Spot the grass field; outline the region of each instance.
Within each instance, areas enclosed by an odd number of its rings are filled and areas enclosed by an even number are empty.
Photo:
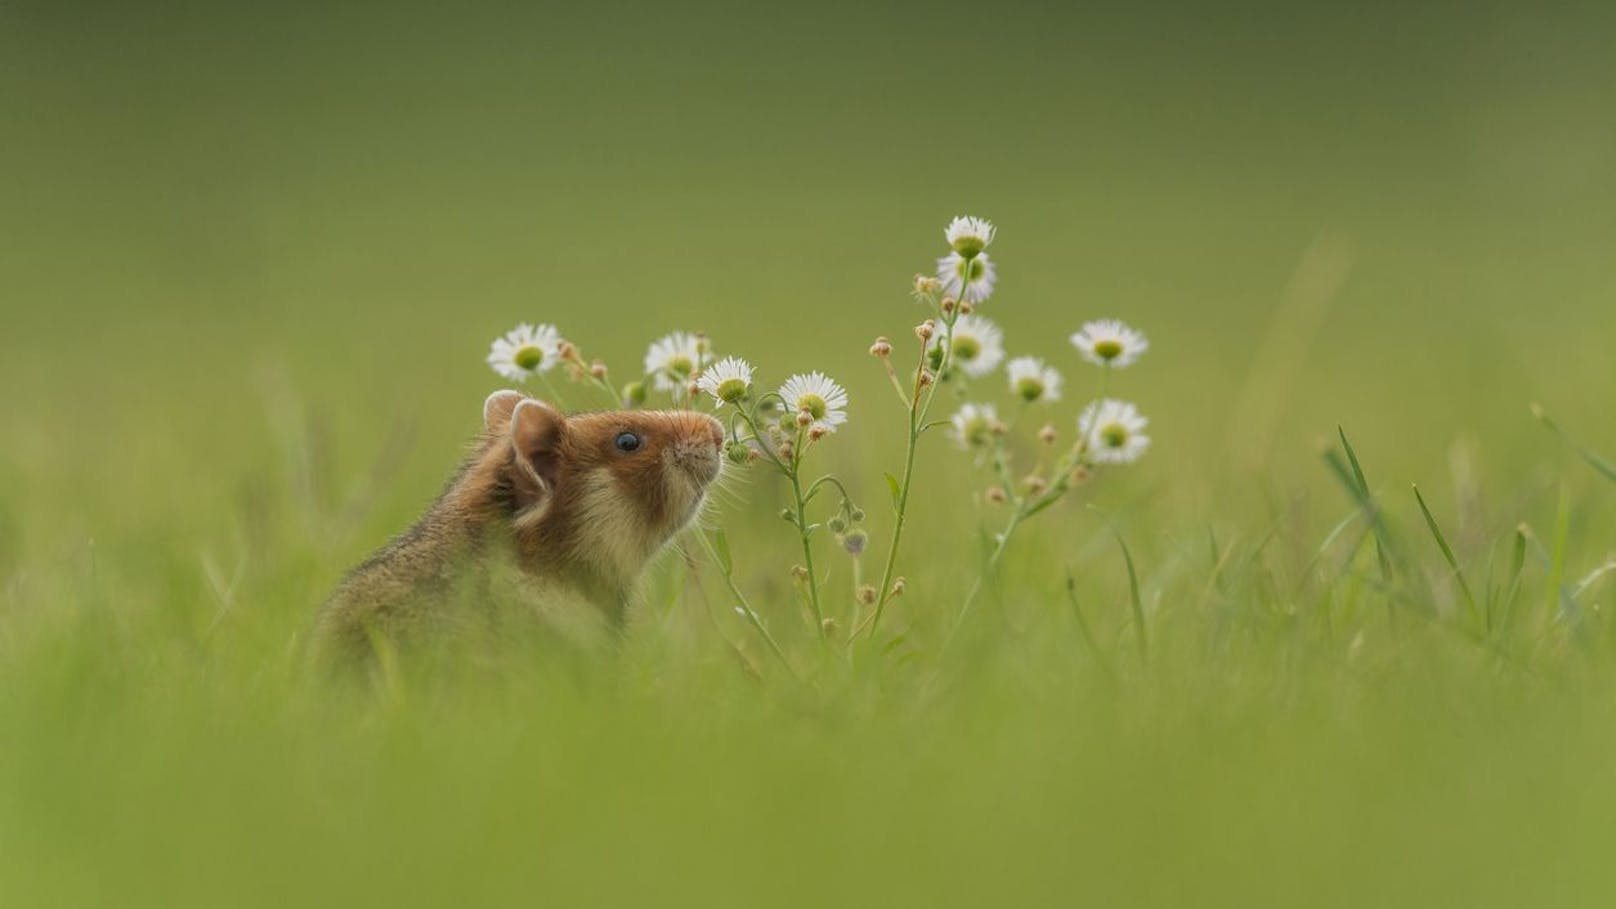
[[[0,9],[0,389],[0,905],[1609,905],[1616,784],[1607,768],[1616,740],[1616,487],[1575,445],[1616,458],[1616,290],[1612,11],[1569,3],[1529,9],[1503,4],[1153,9],[695,5],[506,9],[31,5]],[[790,584],[798,540],[777,515],[789,493],[761,470],[736,471],[712,518],[729,536],[738,580],[802,679],[787,673],[740,617],[703,550],[689,538],[653,569],[624,646],[599,653],[540,636],[450,667],[408,665],[363,696],[311,679],[301,658],[315,610],[347,568],[417,516],[457,461],[497,380],[481,362],[490,339],[519,321],[552,321],[623,376],[661,333],[702,328],[770,380],[824,368],[850,390],[850,421],[813,456],[845,478],[870,517],[866,575],[883,557],[892,519],[883,472],[902,468],[905,418],[867,346],[878,334],[911,351],[910,276],[941,254],[949,216],[992,217],[1000,287],[982,311],[1004,326],[1011,354],[1042,355],[1068,376],[1068,395],[1048,416],[1068,434],[1094,375],[1064,341],[1087,318],[1119,316],[1149,333],[1152,349],[1117,389],[1149,413],[1154,447],[1139,464],[1105,473],[1019,532],[955,640],[942,647],[1004,510],[982,500],[988,477],[939,436],[921,447],[901,571],[908,583],[872,645],[821,647]],[[852,566],[821,539],[833,614],[851,610]],[[1576,443],[1533,418],[1537,402]]]

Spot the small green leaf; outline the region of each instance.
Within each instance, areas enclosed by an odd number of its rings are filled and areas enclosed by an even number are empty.
[[[900,506],[902,496],[900,483],[897,478],[889,472],[884,474],[890,493],[894,509],[897,510]]]

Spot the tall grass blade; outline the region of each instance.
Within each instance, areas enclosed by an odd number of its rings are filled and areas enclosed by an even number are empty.
[[[1089,508],[1101,517],[1119,544],[1125,563],[1129,582],[1131,605],[1141,659],[1147,662],[1149,657],[1149,642],[1134,560],[1123,536],[1108,516],[1090,503]]]
[[[1572,437],[1553,420],[1539,404],[1534,403],[1531,407],[1532,415],[1563,440],[1567,445],[1595,470],[1610,481],[1616,482],[1616,465],[1597,454]]]
[[[1464,576],[1453,551],[1434,516],[1416,485],[1413,485],[1413,492],[1428,528],[1459,586],[1473,620],[1482,620],[1479,607]],[[1490,615],[1485,617],[1485,627],[1491,632]]]

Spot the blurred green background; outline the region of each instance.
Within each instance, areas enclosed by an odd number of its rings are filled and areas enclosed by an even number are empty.
[[[1184,666],[1123,695],[1048,659],[1004,661],[939,714],[923,694],[782,707],[734,689],[726,664],[644,661],[637,695],[532,688],[354,722],[286,710],[276,659],[342,570],[416,514],[448,472],[497,378],[481,363],[490,339],[519,321],[549,321],[626,376],[655,335],[699,327],[773,379],[825,368],[852,391],[852,422],[824,451],[874,501],[901,454],[901,417],[865,347],[877,333],[904,340],[922,313],[906,296],[910,275],[929,268],[951,215],[978,214],[998,223],[999,290],[983,311],[1006,327],[1011,352],[1045,355],[1071,379],[1065,426],[1091,379],[1063,339],[1089,317],[1118,316],[1148,331],[1153,349],[1117,389],[1152,416],[1153,453],[1099,500],[1124,512],[1146,571],[1177,571],[1175,540],[1256,536],[1273,516],[1320,495],[1305,550],[1349,507],[1317,459],[1339,423],[1349,428],[1377,487],[1424,483],[1444,516],[1484,486],[1490,506],[1460,533],[1477,547],[1521,519],[1549,527],[1562,477],[1578,502],[1571,563],[1588,570],[1610,550],[1609,496],[1527,413],[1539,400],[1595,447],[1616,452],[1616,107],[1616,7],[1609,3],[851,3],[4,3],[0,11],[0,563],[8,611],[34,620],[68,602],[93,620],[90,640],[6,626],[0,725],[0,893],[17,901],[278,903],[319,893],[385,900],[523,902],[545,884],[565,903],[745,900],[1065,904],[1080,890],[1101,903],[1363,904],[1597,901],[1611,790],[1583,785],[1611,743],[1607,698],[1555,710],[1440,650],[1401,654],[1391,681],[1343,663],[1298,670],[1282,647]],[[969,553],[968,466],[938,445],[922,456],[921,547],[933,556]],[[1047,598],[1062,559],[1092,556],[1097,526],[1076,510],[1054,519],[1024,562]],[[240,568],[246,601],[221,653],[211,597]],[[761,571],[785,537],[756,534],[737,547]],[[771,512],[770,486],[757,483],[726,521]],[[917,594],[961,585],[916,556]],[[1206,677],[1226,680],[1240,698],[1197,697]],[[1182,573],[1147,587],[1201,593]]]
[[[550,321],[626,373],[653,335],[699,326],[776,377],[811,366],[829,369],[854,391],[856,432],[875,444],[883,383],[863,351],[874,334],[902,335],[920,314],[905,303],[906,279],[940,251],[940,227],[955,213],[981,214],[1000,224],[1001,291],[986,312],[1007,327],[1011,347],[1080,369],[1061,339],[1087,317],[1118,315],[1148,330],[1156,350],[1125,388],[1157,419],[1152,475],[1191,486],[1229,466],[1231,432],[1288,479],[1315,475],[1314,447],[1343,422],[1366,448],[1421,470],[1440,463],[1455,437],[1520,433],[1534,398],[1609,443],[1608,403],[1586,392],[1614,382],[1611,246],[1616,227],[1615,15],[1608,4],[927,5],[825,4],[12,4],[2,10],[0,297],[9,466],[33,482],[191,485],[262,432],[263,383],[280,382],[334,422],[354,455],[403,414],[423,432],[408,467],[435,475],[495,380],[480,364],[488,339],[518,320]],[[1299,263],[1320,237],[1345,276],[1312,318],[1277,318]],[[66,469],[42,440],[66,437],[87,460]]]

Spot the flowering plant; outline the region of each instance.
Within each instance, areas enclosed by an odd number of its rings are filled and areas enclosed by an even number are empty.
[[[993,576],[1015,531],[1103,469],[1133,463],[1149,449],[1148,421],[1133,403],[1109,397],[1114,372],[1132,366],[1149,347],[1144,334],[1115,319],[1088,321],[1068,339],[1081,358],[1098,368],[1095,394],[1077,411],[1071,444],[1060,446],[1061,433],[1047,412],[1063,400],[1065,377],[1043,359],[1029,354],[1006,359],[1005,331],[977,311],[994,296],[999,272],[988,251],[998,232],[990,221],[958,216],[943,231],[950,251],[937,259],[934,273],[915,276],[911,295],[929,311],[914,330],[917,347],[910,367],[897,366],[893,341],[879,336],[868,351],[880,361],[905,417],[905,455],[899,473],[885,476],[894,511],[878,583],[864,584],[859,565],[869,543],[865,514],[849,493],[849,484],[831,473],[812,477],[806,470],[810,452],[848,423],[849,395],[843,386],[820,370],[791,375],[774,391],[759,391],[752,363],[736,356],[716,357],[710,338],[699,332],[675,331],[649,344],[640,377],[615,389],[602,362],[588,360],[551,325],[521,325],[493,342],[487,363],[514,383],[537,379],[558,399],[548,374],[560,365],[569,378],[609,396],[615,406],[643,407],[656,395],[675,407],[711,409],[727,425],[726,457],[735,465],[761,465],[783,478],[791,496],[780,514],[797,535],[802,559],[790,569],[806,617],[822,642],[875,637],[890,603],[904,592],[907,581],[897,574],[921,439],[938,428],[990,475],[983,497],[1008,511],[976,583],[967,591],[948,632],[949,640],[963,623],[983,585]],[[830,576],[815,564],[815,537],[829,532],[853,562],[852,600],[845,637],[824,588]],[[727,540],[721,529],[696,532],[744,616],[789,669],[791,664],[762,617],[738,586]],[[933,412],[944,387],[957,402],[948,418],[934,419]],[[816,518],[810,508],[828,490],[837,494],[835,507]],[[1034,452],[1031,465],[1022,465],[1027,449]]]

